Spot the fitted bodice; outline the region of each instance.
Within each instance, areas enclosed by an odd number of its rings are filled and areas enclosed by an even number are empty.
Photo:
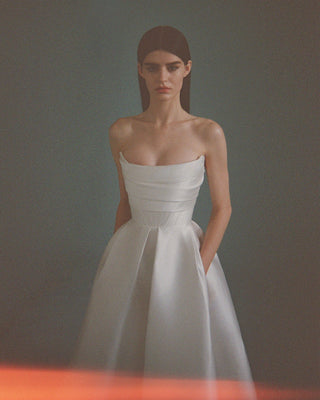
[[[140,224],[154,226],[181,225],[186,224],[191,221],[194,207],[196,202],[201,185],[204,179],[204,156],[202,155],[196,160],[178,164],[162,165],[153,166],[136,164],[128,162],[120,151],[120,162],[122,169],[126,191],[127,191],[133,220]]]

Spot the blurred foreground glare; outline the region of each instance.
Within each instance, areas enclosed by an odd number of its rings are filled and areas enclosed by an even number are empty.
[[[241,391],[241,387],[236,381],[222,381],[210,382],[202,380],[149,378],[108,372],[62,369],[46,369],[5,366],[1,366],[0,371],[0,400],[51,400],[56,399],[65,400],[177,400],[247,400]],[[261,383],[255,383],[258,400],[320,400],[320,388],[293,388],[277,387]],[[213,386],[216,390],[215,395],[210,391]]]

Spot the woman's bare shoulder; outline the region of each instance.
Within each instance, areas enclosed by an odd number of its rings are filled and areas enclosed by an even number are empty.
[[[110,136],[116,136],[120,135],[125,134],[127,133],[131,126],[131,117],[123,117],[119,118],[115,121],[109,126],[109,132]]]
[[[198,117],[197,119],[197,123],[200,129],[201,128],[202,130],[211,129],[222,129],[219,123],[211,119],[202,117]]]
[[[201,117],[198,122],[198,132],[202,139],[206,141],[210,141],[215,140],[219,138],[224,137],[224,133],[222,128],[220,124],[217,122],[211,119],[207,118],[203,118]]]
[[[119,150],[124,147],[125,144],[132,133],[132,121],[131,117],[123,117],[119,118],[110,125],[109,130],[109,138],[111,146]]]

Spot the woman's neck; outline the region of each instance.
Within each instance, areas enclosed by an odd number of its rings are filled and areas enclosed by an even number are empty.
[[[150,98],[150,103],[148,109],[143,113],[146,120],[154,124],[154,126],[159,128],[184,119],[189,115],[182,107],[180,103],[180,99],[174,99],[166,101],[165,100],[161,101],[153,101]]]

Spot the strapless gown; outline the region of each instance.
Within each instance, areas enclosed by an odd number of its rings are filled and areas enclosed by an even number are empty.
[[[120,162],[130,205],[132,218],[121,226],[112,236],[106,247],[96,274],[88,307],[73,361],[73,366],[97,369],[141,372],[145,375],[237,380],[245,382],[248,393],[247,399],[255,399],[250,369],[233,304],[223,270],[217,253],[206,275],[199,250],[204,234],[200,227],[192,218],[193,211],[204,176],[204,155],[193,161],[177,164],[152,166],[129,163],[120,152]]]

